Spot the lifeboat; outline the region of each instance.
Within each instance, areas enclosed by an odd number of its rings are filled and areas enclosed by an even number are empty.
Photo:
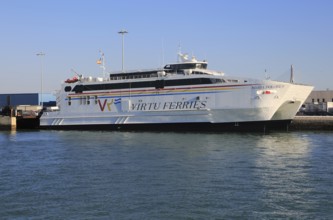
[[[70,79],[68,79],[64,82],[67,83],[74,83],[78,81],[78,78],[76,76]]]

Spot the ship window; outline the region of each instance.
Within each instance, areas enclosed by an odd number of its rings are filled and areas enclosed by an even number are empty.
[[[207,74],[199,71],[193,71],[192,74]]]
[[[70,92],[72,88],[70,87],[72,86],[66,86],[64,90],[66,92]]]
[[[90,96],[87,96],[87,104],[90,105]]]
[[[223,82],[222,79],[212,78],[211,81],[213,84],[222,83]]]
[[[68,97],[68,104],[70,107],[71,103],[71,97]]]
[[[82,85],[77,85],[73,88],[73,92],[74,91],[77,93],[82,93],[84,89],[84,86]]]
[[[184,73],[185,75],[184,70],[177,70],[177,74],[183,74],[184,76]]]
[[[183,86],[190,85],[211,84],[226,82],[224,80],[217,78],[187,78],[185,79],[164,80],[164,82],[152,81],[142,81],[127,83],[124,82],[120,83],[95,84],[93,85],[79,85],[75,86],[73,90],[77,93],[85,91],[111,90],[115,89],[144,88],[161,88],[169,86]],[[86,104],[86,100],[82,101],[83,97],[81,97],[81,104]]]
[[[95,96],[95,104],[99,103],[98,102],[98,98],[99,97]]]
[[[163,89],[165,85],[165,81],[163,80],[157,80],[155,86],[156,89]]]

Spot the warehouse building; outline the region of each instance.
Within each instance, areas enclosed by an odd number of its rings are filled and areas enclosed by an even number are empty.
[[[18,94],[0,94],[0,108],[7,106],[30,105],[38,105],[39,103],[39,94],[37,93],[20,93]]]
[[[331,90],[324,90],[322,91],[312,91],[307,99],[304,104],[302,110],[303,113],[314,115],[329,115],[333,114],[333,91]]]
[[[314,103],[329,102],[333,102],[333,91],[331,90],[327,90],[323,91],[312,91],[308,98],[307,97],[306,103]]]

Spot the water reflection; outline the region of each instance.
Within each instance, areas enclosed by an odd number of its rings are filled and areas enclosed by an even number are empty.
[[[17,133],[17,131],[15,130],[10,130],[8,131],[0,131],[0,143],[4,143],[8,141],[16,141]]]
[[[309,175],[311,171],[311,165],[309,161],[311,148],[309,139],[306,134],[301,135],[294,133],[284,134],[267,135],[257,141],[257,148],[259,149],[258,156],[256,160],[256,175],[259,179],[262,189],[262,198],[261,200],[263,209],[258,212],[267,212],[274,213],[271,217],[285,216],[293,217],[301,215],[297,210],[310,210],[313,204],[307,198],[313,189],[309,183],[311,182]]]

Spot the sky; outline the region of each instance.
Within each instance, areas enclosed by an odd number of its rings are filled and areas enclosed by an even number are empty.
[[[210,69],[222,71],[229,76],[240,76],[263,79],[267,77],[277,80],[289,80],[290,65],[294,66],[295,82],[314,85],[316,90],[333,89],[333,0],[174,0],[56,0],[0,0],[0,93],[24,93],[37,92],[52,93],[59,88],[63,81],[74,76],[74,71],[85,76],[102,76],[102,69],[95,63],[100,57],[100,50],[104,51],[107,71],[117,71],[122,69],[122,38],[118,32],[123,29],[130,32],[124,36],[124,70],[147,69],[161,67],[165,64],[175,62],[180,45],[182,52],[193,55],[200,60],[207,59]],[[36,56],[40,52],[44,52],[45,56]]]

